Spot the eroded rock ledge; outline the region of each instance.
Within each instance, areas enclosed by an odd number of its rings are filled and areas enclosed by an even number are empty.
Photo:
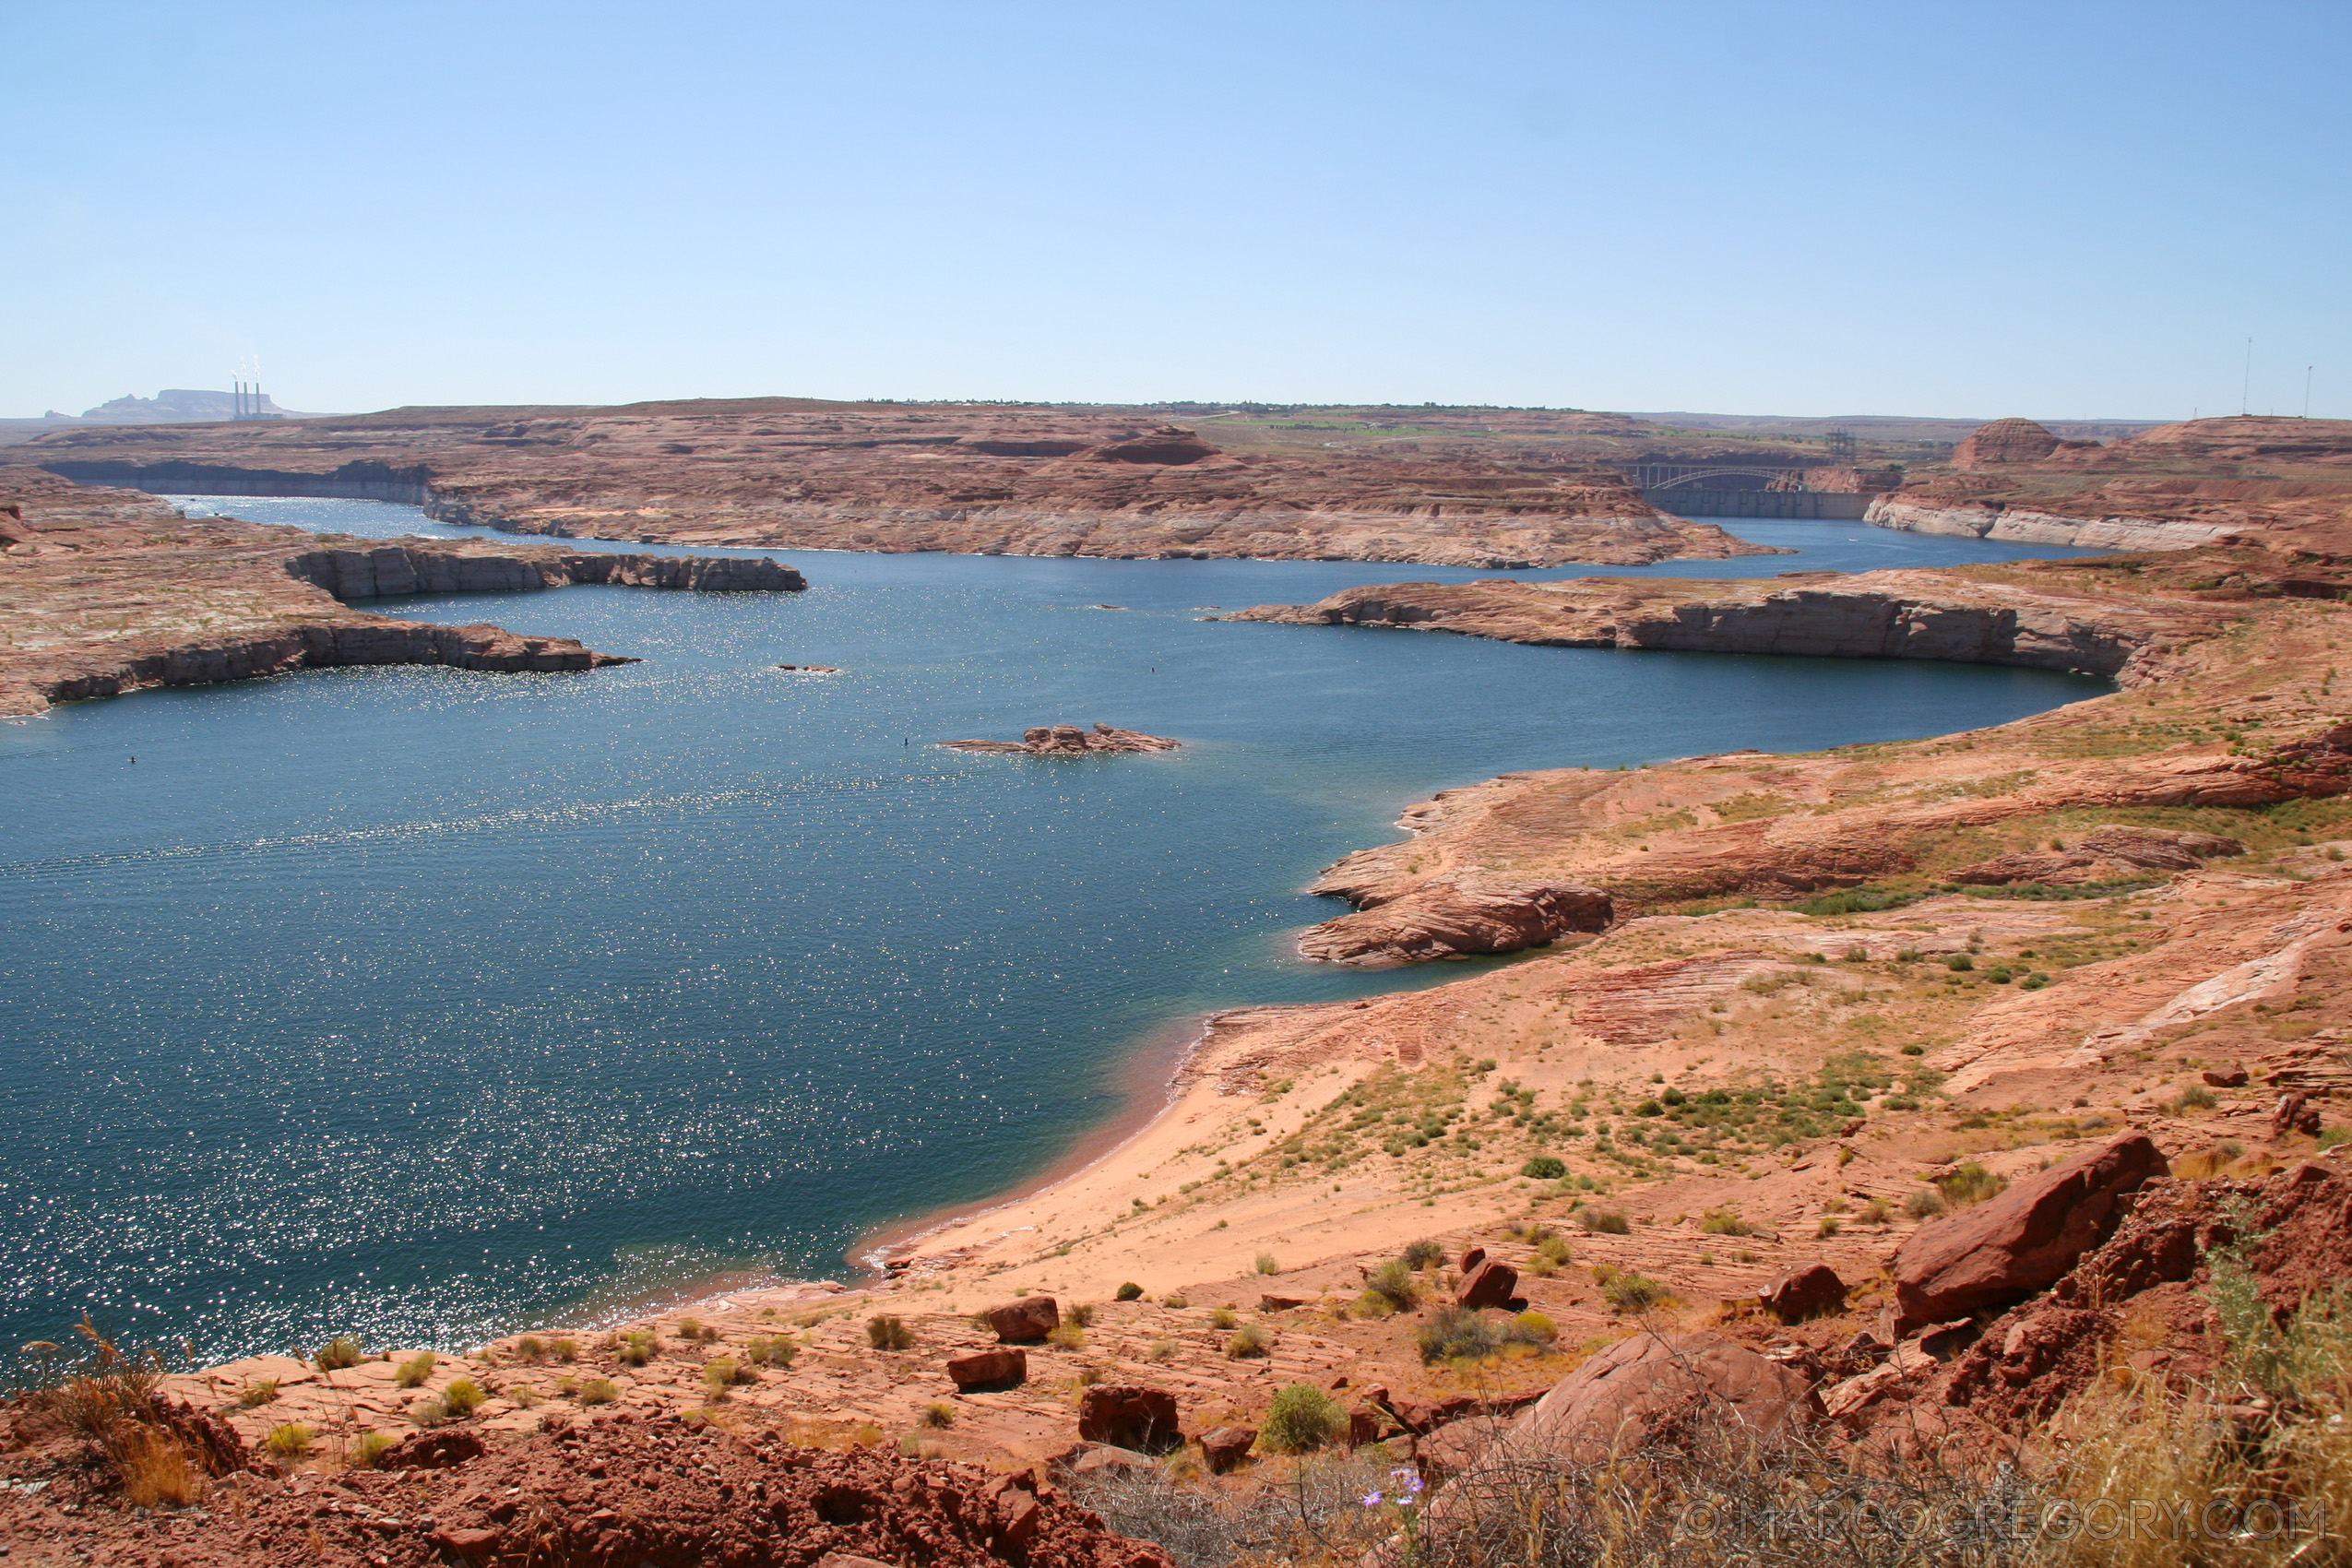
[[[1046,756],[1067,756],[1167,752],[1181,748],[1180,742],[1097,722],[1090,732],[1072,724],[1027,728],[1019,742],[981,740],[962,740],[941,742],[947,748],[977,753],[1015,754]]]
[[[1969,577],[1957,572],[1896,570],[1853,575],[1807,572],[1764,582],[1602,578],[1553,582],[1488,579],[1462,585],[1411,583],[1353,587],[1311,605],[1262,605],[1226,615],[1222,620],[1449,632],[1542,646],[1931,660],[2027,667],[2112,677],[2128,685],[2146,677],[2150,660],[2190,638],[2210,634],[2224,617],[2201,606]]]
[[[150,495],[77,485],[30,467],[0,467],[0,714],[37,714],[55,703],[116,695],[145,687],[212,683],[314,668],[376,664],[431,664],[498,671],[575,671],[635,660],[589,649],[571,638],[521,636],[490,624],[459,626],[397,620],[350,608],[346,602],[429,593],[538,590],[579,582],[720,591],[802,589],[801,574],[766,559],[684,558],[410,538],[381,542],[224,519],[185,519]]]

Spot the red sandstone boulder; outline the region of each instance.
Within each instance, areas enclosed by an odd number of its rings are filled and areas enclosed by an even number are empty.
[[[1485,1260],[1466,1275],[1456,1293],[1456,1305],[1467,1309],[1506,1308],[1516,1295],[1519,1280],[1515,1268],[1499,1260]]]
[[[1485,1261],[1487,1255],[1483,1247],[1473,1246],[1465,1250],[1461,1256],[1458,1266],[1459,1275],[1466,1279]]]
[[[2240,1064],[2233,1064],[2226,1069],[2204,1069],[2200,1075],[2204,1084],[2215,1087],[2241,1087],[2249,1082],[2249,1072]]]
[[[1539,1455],[1578,1464],[1598,1459],[1619,1444],[1635,1444],[1670,1420],[1703,1407],[1758,1437],[1812,1424],[1823,1411],[1805,1377],[1728,1339],[1708,1334],[1643,1335],[1622,1341],[1594,1356],[1547,1393],[1506,1434],[1509,1450],[1519,1455]]]
[[[1818,1263],[1785,1272],[1762,1293],[1761,1304],[1788,1322],[1800,1322],[1843,1310],[1848,1288],[1830,1266]]]
[[[1136,1385],[1105,1385],[1091,1386],[1081,1394],[1079,1436],[1084,1441],[1107,1443],[1145,1453],[1162,1452],[1182,1442],[1175,1396],[1165,1391]]]
[[[2296,1134],[2316,1136],[2322,1129],[2322,1118],[2318,1108],[2309,1103],[2306,1094],[2291,1092],[2282,1096],[2273,1112],[2270,1126],[2270,1135],[2275,1140]]]
[[[991,1327],[1004,1343],[1035,1342],[1043,1340],[1061,1323],[1057,1301],[1050,1296],[1034,1296],[989,1310],[987,1316]]]
[[[2112,1232],[2122,1210],[2124,1197],[2168,1169],[2160,1151],[2144,1134],[2132,1134],[2019,1182],[1999,1195],[1919,1230],[1902,1246],[1894,1262],[1895,1333],[2011,1304],[2054,1283]]]
[[[1225,1474],[1236,1467],[1247,1455],[1258,1435],[1255,1429],[1230,1425],[1218,1428],[1203,1435],[1200,1439],[1205,1463],[1212,1474]]]
[[[945,1366],[946,1372],[960,1392],[978,1387],[997,1387],[1017,1385],[1025,1382],[1027,1375],[1027,1358],[1025,1350],[1016,1348],[985,1350],[949,1360]]]

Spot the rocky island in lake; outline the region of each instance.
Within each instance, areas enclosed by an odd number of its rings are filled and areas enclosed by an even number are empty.
[[[1012,753],[1050,756],[1064,756],[1164,752],[1180,749],[1181,742],[1097,723],[1091,731],[1068,724],[1028,728],[1019,742],[969,739],[941,742],[946,748],[980,753]]]

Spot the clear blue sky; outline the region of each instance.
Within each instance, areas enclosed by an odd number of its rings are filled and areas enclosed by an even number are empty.
[[[1461,402],[1752,412],[2171,417],[2237,410],[2246,337],[2252,336],[2254,409],[2301,411],[2306,364],[2318,365],[2313,412],[2352,417],[2352,6],[2328,3],[1586,3],[924,4],[151,4],[0,3],[9,222],[0,232],[0,415],[23,416],[170,386],[219,386],[252,354],[281,404],[346,411],[411,402],[586,402],[771,393],[849,397]]]

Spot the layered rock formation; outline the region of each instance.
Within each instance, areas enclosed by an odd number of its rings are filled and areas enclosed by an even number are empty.
[[[940,742],[947,748],[970,752],[1068,757],[1099,754],[1126,754],[1180,750],[1181,742],[1097,722],[1090,732],[1074,725],[1041,726],[1026,729],[1021,742],[978,740],[962,740]]]
[[[0,466],[0,715],[35,713],[54,703],[115,695],[144,687],[211,683],[311,668],[382,664],[436,664],[482,671],[577,671],[632,661],[559,637],[521,637],[487,624],[458,627],[385,618],[349,608],[345,601],[433,593],[533,590],[582,582],[721,591],[804,588],[801,574],[766,559],[682,558],[416,539],[372,541],[219,519],[187,519],[144,493],[76,485],[36,469]]]
[[[1218,618],[1225,620],[1450,632],[1543,646],[1935,660],[2039,668],[2141,680],[2148,663],[2186,639],[2208,634],[2224,617],[2184,602],[2158,602],[2025,571],[2000,576],[1930,571],[1884,571],[1854,576],[1809,572],[1783,587],[1768,582],[1607,578],[1529,582],[1497,578],[1461,585],[1391,584],[1348,588],[1309,606],[1263,605]]]
[[[1324,922],[1304,932],[1298,944],[1301,955],[1313,959],[1369,967],[1408,963],[1464,955],[1503,954],[1550,944],[1563,934],[1603,931],[1611,920],[1610,899],[1597,889],[1572,884],[1491,882],[1464,877],[1433,878],[1391,895],[1372,894],[1362,902],[1361,912]]]
[[[1872,502],[1866,520],[1895,529],[2021,542],[2130,550],[2188,549],[2236,540],[2286,552],[2352,552],[2352,422],[2241,417],[2186,422],[2139,432],[2109,444],[2062,441],[2030,420],[1996,420],[1960,443],[1948,468],[1917,470],[1897,490]]]
[[[1362,559],[1503,568],[1580,561],[1623,564],[1772,552],[1651,508],[1615,471],[1552,451],[1408,443],[1218,445],[1204,433],[1109,411],[849,404],[775,398],[571,410],[420,410],[286,423],[65,431],[28,442],[22,458],[81,481],[168,493],[352,495],[420,504],[437,517],[531,533],[715,544],[1139,558]]]

